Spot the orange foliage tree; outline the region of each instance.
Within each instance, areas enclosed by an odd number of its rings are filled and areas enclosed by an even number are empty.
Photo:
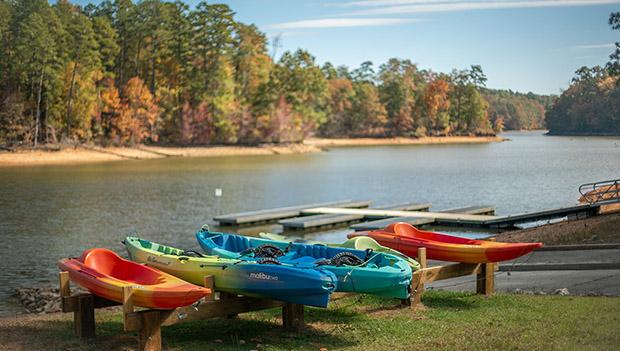
[[[123,98],[120,113],[114,124],[117,142],[124,144],[135,144],[148,140],[157,141],[156,124],[158,113],[158,108],[154,101],[153,97],[149,90],[144,86],[144,82],[139,77],[133,77],[128,81],[123,90]]]
[[[450,101],[449,94],[451,90],[451,85],[449,81],[443,77],[439,77],[432,80],[426,85],[424,93],[424,104],[429,125],[428,124],[429,129],[442,133],[449,132],[449,115]]]

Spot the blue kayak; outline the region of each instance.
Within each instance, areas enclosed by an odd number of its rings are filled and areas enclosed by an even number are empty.
[[[320,267],[335,274],[338,280],[336,291],[363,293],[394,298],[404,299],[409,298],[412,270],[409,264],[403,259],[393,255],[365,250],[331,247],[319,244],[308,244],[271,240],[210,231],[205,225],[196,235],[198,241],[203,250],[208,254],[225,258],[264,262],[268,261],[277,264],[288,264],[298,267]]]

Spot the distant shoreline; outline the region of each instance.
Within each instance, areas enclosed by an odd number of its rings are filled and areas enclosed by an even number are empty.
[[[550,136],[562,136],[583,137],[620,137],[620,134],[616,133],[591,133],[587,132],[585,133],[557,132],[553,132],[549,131],[544,134]]]
[[[339,147],[362,146],[378,146],[401,145],[418,145],[441,144],[466,144],[500,142],[510,140],[499,136],[443,136],[441,137],[432,137],[410,138],[403,137],[389,138],[310,138],[304,141],[304,145],[310,145],[320,147]]]
[[[486,137],[451,136],[447,137],[397,138],[370,138],[340,139],[310,138],[299,144],[267,144],[255,146],[197,146],[191,147],[163,146],[111,147],[83,146],[60,148],[56,150],[44,149],[18,149],[14,152],[0,151],[0,168],[11,167],[21,167],[51,165],[73,165],[126,160],[137,160],[156,159],[174,157],[212,157],[269,155],[315,153],[322,152],[325,148],[336,147],[367,146],[444,144],[462,144],[500,142],[508,139],[500,137]]]

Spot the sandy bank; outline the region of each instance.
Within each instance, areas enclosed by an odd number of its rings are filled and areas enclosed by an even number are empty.
[[[105,162],[109,161],[154,159],[170,157],[209,157],[267,155],[290,154],[320,152],[320,148],[312,145],[296,144],[289,145],[263,145],[254,147],[236,146],[188,147],[139,146],[134,148],[122,147],[89,147],[67,148],[57,151],[27,150],[21,150],[14,152],[0,152],[0,167],[38,166],[43,165],[66,165]]]
[[[215,146],[193,147],[152,146],[122,147],[100,147],[84,146],[63,148],[58,151],[36,150],[18,150],[14,152],[0,151],[0,167],[11,167],[49,165],[65,165],[104,162],[110,161],[155,159],[169,157],[212,157],[270,155],[309,153],[321,152],[323,148],[335,147],[399,145],[449,144],[470,143],[482,143],[499,142],[507,140],[501,137],[477,137],[456,136],[452,137],[396,138],[366,138],[344,139],[310,138],[299,144],[267,144],[256,146]]]
[[[304,145],[311,145],[319,147],[371,146],[402,145],[416,145],[439,144],[462,144],[483,143],[500,142],[508,140],[508,139],[497,136],[482,137],[460,136],[448,136],[444,137],[433,137],[411,138],[402,137],[390,138],[311,138],[304,141]]]

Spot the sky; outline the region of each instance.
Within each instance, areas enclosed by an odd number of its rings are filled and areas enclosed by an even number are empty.
[[[329,61],[336,65],[346,65],[354,69],[367,59],[375,63],[375,68],[392,57],[410,59],[421,68],[441,72],[466,68],[473,64],[480,64],[488,78],[487,87],[545,94],[557,94],[568,87],[575,70],[583,66],[604,65],[613,49],[614,42],[620,41],[620,31],[612,31],[607,22],[611,12],[620,10],[620,0],[295,0],[219,0],[230,6],[236,13],[236,19],[245,23],[254,23],[271,38],[280,36],[280,45],[277,49],[277,56],[287,50],[306,49],[312,53],[320,64]],[[198,0],[183,0],[192,5],[198,4]],[[83,4],[89,1],[83,0],[75,2]]]

